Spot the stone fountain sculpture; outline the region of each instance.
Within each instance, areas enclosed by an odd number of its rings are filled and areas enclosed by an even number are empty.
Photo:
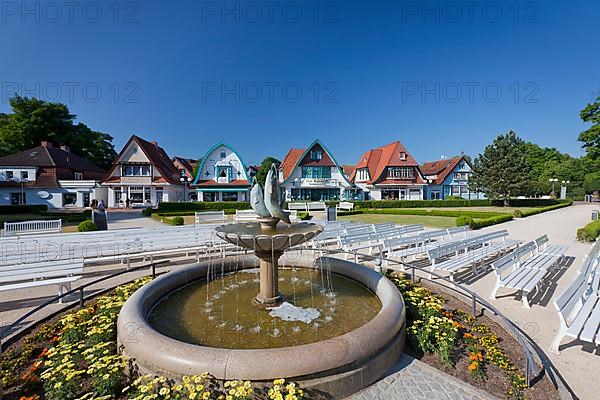
[[[277,175],[277,167],[273,163],[266,177],[264,193],[262,188],[254,179],[254,185],[251,191],[251,207],[259,217],[256,223],[248,223],[224,225],[216,229],[217,236],[232,244],[253,250],[260,261],[260,291],[255,299],[257,303],[270,307],[278,305],[283,302],[284,298],[278,291],[278,261],[286,249],[300,244],[311,239],[322,232],[323,228],[315,224],[303,223],[291,224],[289,214],[282,209],[283,202],[281,198],[279,181]],[[280,220],[289,225],[277,228]]]

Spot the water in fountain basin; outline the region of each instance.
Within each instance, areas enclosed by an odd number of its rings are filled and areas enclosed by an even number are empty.
[[[333,273],[322,281],[319,270],[279,268],[279,276],[284,280],[278,283],[280,292],[287,296],[287,302],[292,303],[292,293],[295,286],[295,306],[300,308],[298,318],[287,316],[288,322],[277,315],[268,315],[271,311],[258,306],[252,301],[259,289],[259,283],[253,278],[258,277],[258,270],[244,271],[219,277],[209,285],[206,281],[194,283],[172,293],[160,301],[149,315],[149,321],[154,328],[165,335],[190,343],[223,348],[247,349],[284,347],[310,343],[335,337],[356,329],[371,320],[381,308],[378,298],[368,289],[357,282]],[[221,287],[231,287],[232,283],[238,286],[220,294]],[[211,311],[205,313],[208,290]],[[330,287],[335,287],[335,297],[331,297]],[[313,320],[307,324],[300,319]],[[330,288],[323,288],[322,282]]]

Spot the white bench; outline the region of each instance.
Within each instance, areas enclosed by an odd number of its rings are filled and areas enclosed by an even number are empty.
[[[326,203],[324,202],[308,202],[307,204],[306,202],[307,211],[325,211],[326,209]]]
[[[195,212],[195,224],[197,225],[208,222],[220,222],[222,223],[226,221],[225,211],[207,211],[205,212]]]
[[[71,283],[81,278],[83,273],[83,259],[76,259],[74,260],[61,260],[27,264],[5,266],[0,268],[0,291],[4,291],[29,288],[50,285],[57,285],[59,296],[65,292],[71,290]]]
[[[546,276],[549,270],[555,266],[565,252],[558,254],[550,254],[538,253],[536,242],[532,241],[522,246],[506,256],[499,259],[492,263],[492,268],[497,278],[495,286],[491,293],[490,298],[495,299],[498,290],[501,288],[515,289],[521,291],[523,306],[525,308],[530,308],[528,297],[529,293],[539,288],[540,285]]]
[[[258,220],[259,216],[252,210],[236,210],[236,213],[234,217],[234,221],[237,222],[253,222]]]
[[[300,218],[298,216],[298,210],[285,210],[283,211],[289,214],[290,222],[296,222],[300,221]]]
[[[9,236],[27,234],[52,233],[58,233],[62,232],[62,220],[37,220],[18,222],[5,222],[4,225],[3,236]]]
[[[339,211],[353,211],[354,207],[354,203],[350,202],[340,202],[336,205],[336,209]]]
[[[560,321],[560,328],[551,345],[550,350],[559,354],[559,347],[563,337],[568,336],[598,346],[600,342],[600,300],[599,296],[600,282],[600,270],[598,266],[600,262],[600,240],[598,240],[585,259],[581,269],[578,274],[565,290],[554,300],[554,305],[558,312]]]
[[[288,203],[288,208],[289,210],[304,211],[308,211],[308,207],[306,202],[292,202]]]
[[[560,245],[556,245],[550,244],[548,236],[545,234],[535,240],[536,247],[538,252],[544,254],[555,255],[559,257],[563,257],[567,250],[569,246]]]

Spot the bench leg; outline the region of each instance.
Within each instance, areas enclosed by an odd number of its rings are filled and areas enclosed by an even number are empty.
[[[489,298],[492,299],[496,299],[496,295],[498,290],[499,290],[500,286],[500,283],[501,282],[497,281],[494,288],[493,289],[491,293]]]
[[[430,272],[428,275],[428,280],[432,280],[432,275],[431,273],[434,272],[435,268],[435,265],[432,265],[430,268]]]
[[[61,296],[66,292],[70,291],[71,289],[71,282],[67,283],[58,284],[58,295]],[[60,298],[59,299],[59,304],[63,304],[62,297]]]
[[[529,292],[522,291],[522,296],[523,308],[528,309],[530,309],[531,308],[528,301],[528,297]]]
[[[566,334],[566,333],[568,329],[566,326],[561,323],[561,326],[551,345],[549,350],[554,353],[556,354],[560,354],[559,347],[562,340]]]

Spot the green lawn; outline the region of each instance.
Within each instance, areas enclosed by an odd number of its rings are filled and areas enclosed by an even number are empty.
[[[456,217],[450,217],[427,216],[405,215],[373,214],[358,214],[360,215],[342,216],[337,219],[341,220],[359,222],[371,224],[376,223],[392,222],[398,224],[421,224],[427,227],[438,228],[447,228],[456,226]]]
[[[469,211],[492,212],[513,214],[515,210],[519,210],[523,211],[530,210],[537,210],[543,207],[506,207],[484,206],[480,207],[449,207],[439,208],[441,207],[433,208],[416,208],[414,209],[429,210],[437,210],[460,211]]]

